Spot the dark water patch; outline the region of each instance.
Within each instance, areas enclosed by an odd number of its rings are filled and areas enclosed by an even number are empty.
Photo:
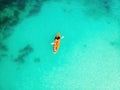
[[[5,11],[7,12],[1,12],[5,15],[0,16],[0,33],[3,37],[3,39],[4,39],[10,36],[11,34],[12,36],[13,30],[14,32],[13,28],[18,22],[18,18],[14,17],[14,14],[13,16],[11,12],[8,16],[7,13],[9,12]],[[9,15],[10,15],[10,16],[9,17]]]
[[[42,3],[50,0],[34,0],[38,3]]]
[[[83,47],[86,48],[87,46],[87,44],[84,44]]]
[[[2,26],[10,22],[11,18],[9,17],[5,17],[2,19],[0,19],[0,25],[2,25]]]
[[[116,45],[116,43],[114,42],[110,42],[111,47],[112,46]]]
[[[2,10],[7,7],[8,7],[13,3],[17,1],[18,0],[0,0],[0,10]]]
[[[107,13],[111,12],[111,8],[112,0],[101,0],[101,4],[104,8],[106,12]]]
[[[17,10],[14,11],[14,15],[17,19],[19,15],[19,11]]]
[[[43,4],[47,1],[49,0],[34,0],[34,5],[33,5],[31,10],[29,12],[28,16],[31,16],[39,13],[41,9]]]
[[[72,10],[65,8],[63,8],[63,12],[66,13],[67,13],[71,14],[72,12]]]
[[[0,0],[0,34],[2,34],[5,38],[11,35],[12,35],[13,32],[11,32],[15,30],[11,30],[9,29],[13,29],[17,24],[28,16],[36,14],[40,11],[42,5],[45,1],[49,1],[47,0],[32,0],[34,1],[30,0],[7,0],[9,1],[4,0]]]
[[[88,16],[96,18],[96,17],[99,18],[104,17],[102,16],[107,16],[111,15],[112,10],[111,12],[111,10],[112,0],[83,0],[84,4],[83,2],[84,8],[83,12]]]
[[[11,3],[18,1],[16,0],[0,0],[0,3],[3,5],[8,5],[13,4]]]
[[[10,30],[8,32],[8,30],[10,27],[11,18],[9,17],[5,17],[2,19],[0,19],[0,33],[4,36],[2,37],[6,37],[6,33],[7,35],[7,37]]]
[[[20,11],[21,6],[22,8],[26,6],[28,0],[0,0],[0,34],[4,35],[3,36],[3,37],[7,37],[11,35],[11,31],[14,31],[9,29],[13,29],[15,25],[19,24],[17,23],[22,19],[20,17],[21,13],[25,13],[23,9]],[[22,16],[25,17],[27,16]]]
[[[2,61],[5,57],[9,56],[8,55],[4,53],[0,53],[0,61]]]
[[[0,57],[5,57],[9,55],[6,54],[1,54]]]
[[[8,47],[5,45],[1,43],[0,44],[0,60],[1,62],[3,58],[6,57],[7,57]]]
[[[10,24],[11,26],[15,26],[19,21],[18,17],[17,19],[13,19],[11,23]]]
[[[4,40],[11,36],[12,35],[14,30],[12,29],[9,28],[11,27],[6,27],[5,29],[0,31],[0,34],[2,34],[2,40]]]
[[[29,45],[26,45],[26,46],[19,50],[19,52],[18,57],[13,61],[21,63],[25,63],[25,58],[33,52],[33,48]]]
[[[41,8],[41,5],[43,4],[39,3],[35,3],[37,4],[33,5],[33,7],[30,11],[28,16],[31,16],[36,14],[40,12]]]
[[[36,63],[40,63],[40,58],[35,58],[34,61]]]
[[[25,63],[25,59],[23,58],[26,56],[22,55],[19,55],[14,61],[21,64]]]
[[[26,6],[28,3],[27,2],[31,0],[17,0],[16,4],[19,10],[24,10]]]
[[[120,41],[113,41],[109,42],[110,45],[115,48],[115,50],[119,52],[120,53]],[[120,55],[120,54],[119,54],[119,55]]]
[[[27,45],[21,49],[20,48],[19,53],[28,53],[33,51],[33,49],[29,44]]]
[[[111,46],[118,47],[120,48],[120,42],[115,41],[111,41],[110,44]]]
[[[0,44],[0,51],[4,51],[7,52],[8,50],[8,48],[5,44],[1,43]]]
[[[19,11],[18,10],[14,10],[12,19],[10,23],[9,22],[10,26],[14,26],[17,25],[17,24],[19,21],[20,20],[19,15]]]
[[[0,55],[0,63],[2,61],[2,57]]]
[[[11,12],[11,16],[7,16],[7,15],[0,17],[0,25],[1,29],[3,27],[11,27],[11,25],[16,25],[18,20],[19,20],[18,16],[19,14],[17,10],[15,10],[15,12],[14,10],[12,14]],[[5,13],[7,13],[6,11]],[[13,13],[13,17],[12,15]]]
[[[2,38],[0,41],[0,61],[3,61],[1,60],[8,56],[7,54],[9,50],[7,45],[4,43],[3,42]]]

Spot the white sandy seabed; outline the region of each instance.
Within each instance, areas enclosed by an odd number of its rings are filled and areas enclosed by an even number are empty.
[[[35,16],[33,16],[21,22],[15,27],[15,31],[11,37],[6,40],[9,49],[8,56],[3,59],[0,63],[0,90],[120,90],[120,62],[119,33],[120,29],[118,24],[116,20],[103,16],[102,18],[96,19],[88,16],[82,11],[84,7],[80,6],[80,4],[74,2],[72,3],[58,2],[54,2],[46,2],[43,6],[41,12]],[[19,54],[19,50],[29,44],[33,48],[33,52],[24,58],[25,62],[24,63],[14,62],[14,60]],[[66,37],[61,40],[61,45],[57,54],[54,56],[52,47],[50,43],[54,40],[55,34],[59,32]],[[38,61],[34,61],[37,57]]]

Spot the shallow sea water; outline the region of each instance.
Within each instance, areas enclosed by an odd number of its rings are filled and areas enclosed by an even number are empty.
[[[53,0],[45,2],[39,14],[33,16],[23,20],[19,24],[15,26],[15,32],[6,40],[9,50],[6,57],[3,58],[0,62],[0,90],[119,90],[120,88],[120,42],[119,44],[120,37],[120,33],[119,35],[120,30],[119,23],[114,16],[110,15],[102,15],[106,13],[99,11],[94,12],[93,10],[92,14],[86,11],[90,9],[88,6],[86,10],[86,8],[81,0],[82,4],[78,3],[78,0],[69,2],[67,1],[58,1]],[[65,38],[61,40],[61,44],[59,50],[55,56],[53,53],[53,48],[51,44],[53,41],[55,36],[59,31],[63,37]],[[26,47],[28,48],[23,48]]]

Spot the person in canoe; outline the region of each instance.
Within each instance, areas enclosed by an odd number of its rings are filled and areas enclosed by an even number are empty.
[[[53,47],[53,53],[56,54],[60,46],[60,42],[62,38],[63,40],[64,36],[61,37],[60,33],[57,33],[54,39],[54,42],[52,43]]]

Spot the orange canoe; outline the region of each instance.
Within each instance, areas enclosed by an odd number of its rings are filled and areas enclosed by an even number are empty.
[[[54,39],[53,50],[54,54],[56,54],[59,48],[60,44],[60,33],[56,34],[56,35]]]

